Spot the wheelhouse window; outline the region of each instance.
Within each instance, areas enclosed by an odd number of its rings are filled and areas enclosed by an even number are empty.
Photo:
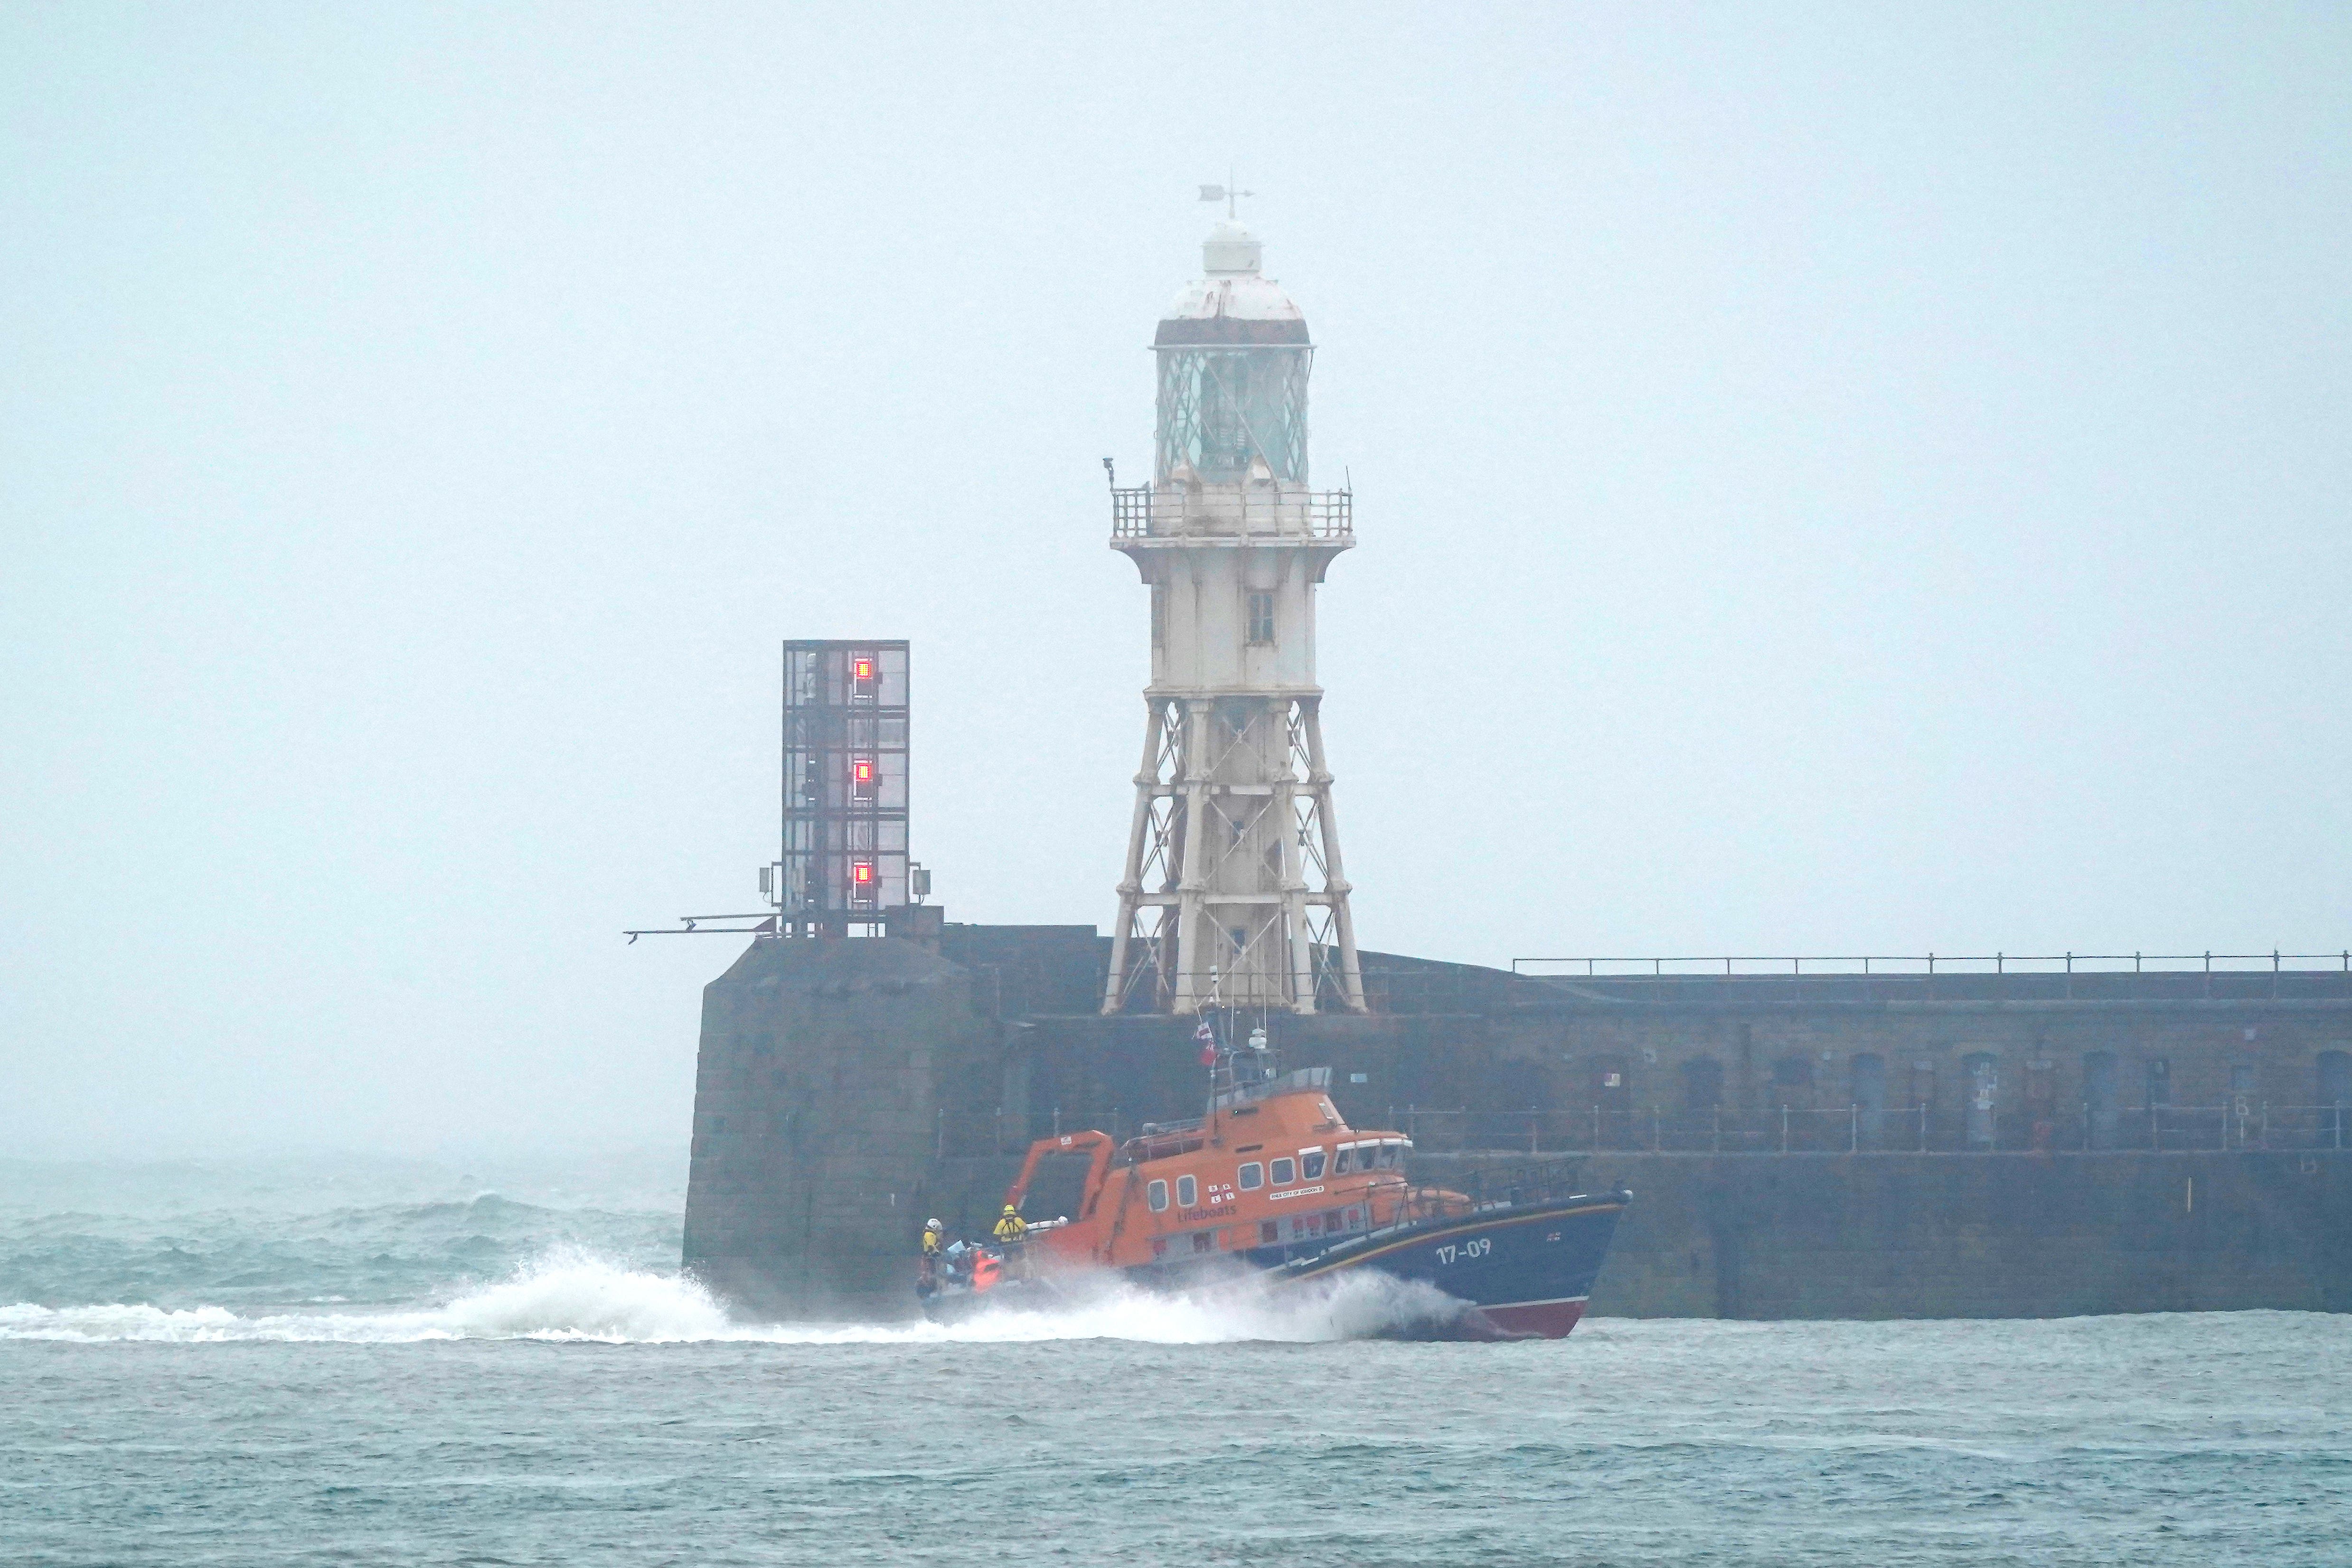
[[[1154,1212],[1164,1211],[1169,1206],[1169,1194],[1168,1184],[1163,1178],[1150,1181],[1147,1190],[1148,1207]]]
[[[1349,1174],[1353,1166],[1356,1145],[1341,1145],[1337,1147],[1330,1170],[1335,1176]]]
[[[1198,1200],[1197,1180],[1192,1175],[1185,1175],[1177,1178],[1176,1188],[1177,1200],[1180,1207],[1190,1208],[1196,1207]]]
[[[1238,1186],[1244,1190],[1255,1190],[1264,1185],[1264,1166],[1259,1162],[1252,1161],[1239,1166],[1237,1176]]]
[[[1275,1159],[1271,1163],[1271,1177],[1273,1184],[1278,1186],[1290,1185],[1297,1179],[1295,1160],[1287,1157]]]
[[[1327,1156],[1324,1151],[1319,1149],[1303,1150],[1299,1155],[1303,1178],[1310,1181],[1319,1179],[1324,1176]]]

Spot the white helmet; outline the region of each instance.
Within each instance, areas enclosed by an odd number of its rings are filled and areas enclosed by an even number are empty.
[[[926,1221],[927,1228],[937,1230],[942,1228],[941,1221],[935,1217]]]

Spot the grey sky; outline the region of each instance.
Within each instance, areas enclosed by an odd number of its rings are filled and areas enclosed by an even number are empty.
[[[2343,7],[1250,8],[1244,11],[500,7],[10,6],[0,24],[0,1142],[10,1153],[655,1141],[684,1134],[700,986],[735,956],[723,941],[620,942],[622,926],[751,905],[775,834],[775,643],[787,635],[914,638],[916,843],[953,919],[1108,923],[1140,728],[1146,601],[1108,538],[1099,456],[1148,465],[1151,324],[1199,259],[1195,184],[1239,165],[1268,259],[1316,329],[1315,472],[1355,483],[1360,548],[1334,569],[1321,612],[1326,718],[1365,945],[1493,963],[1521,954],[2340,947],[2351,937],[2352,17]]]

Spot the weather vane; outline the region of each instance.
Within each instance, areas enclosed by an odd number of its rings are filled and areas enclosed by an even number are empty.
[[[1237,199],[1245,196],[1255,196],[1255,193],[1234,188],[1234,174],[1229,167],[1228,181],[1225,184],[1202,183],[1199,187],[1199,200],[1205,202],[1223,201],[1227,204],[1229,218],[1237,219]]]

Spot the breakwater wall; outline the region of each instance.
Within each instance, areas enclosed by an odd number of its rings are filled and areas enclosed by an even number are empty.
[[[1586,1166],[1596,1186],[1626,1186],[1636,1194],[1589,1310],[1599,1315],[1767,1319],[2058,1316],[2139,1312],[2243,1310],[2352,1311],[2352,1155],[2314,1153],[1694,1155],[1602,1154]],[[1426,1158],[1415,1176],[1443,1184],[1501,1155]]]
[[[2352,1310],[2346,1112],[2352,1086],[2352,977],[2202,978],[2105,977],[2065,996],[2035,977],[1967,977],[1932,996],[1909,984],[1795,988],[1768,980],[1563,987],[1478,969],[1370,955],[1380,1013],[1266,1019],[1288,1062],[1333,1066],[1333,1096],[1352,1124],[1411,1132],[1423,1179],[1517,1158],[1583,1155],[1597,1187],[1624,1184],[1637,1195],[1592,1310],[1616,1313],[1748,1317],[1989,1316],[2237,1307]],[[1143,1121],[1197,1114],[1202,1088],[1189,1018],[1093,1016],[1107,946],[1087,927],[948,927],[941,940],[758,941],[706,992],[687,1223],[687,1265],[754,1312],[836,1317],[904,1312],[913,1238],[929,1212],[970,1235],[983,1231],[1029,1139],[1092,1125],[1124,1135]]]

